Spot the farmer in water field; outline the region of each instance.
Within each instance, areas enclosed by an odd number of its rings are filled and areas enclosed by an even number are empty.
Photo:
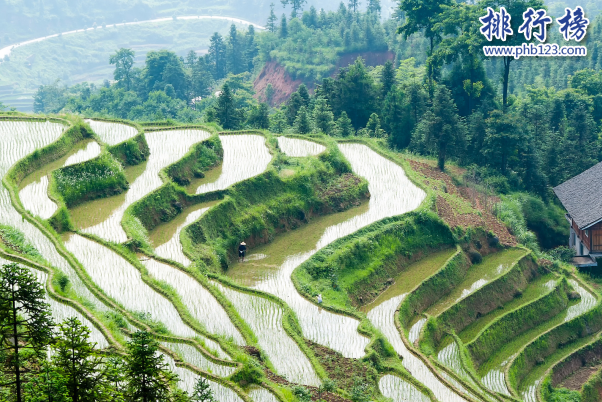
[[[317,300],[319,304],[322,304],[323,298],[322,300],[322,296],[320,293],[317,297]]]
[[[244,262],[247,246],[246,248],[246,244],[243,240],[243,242],[241,242],[238,249],[239,253],[239,261],[240,261]]]

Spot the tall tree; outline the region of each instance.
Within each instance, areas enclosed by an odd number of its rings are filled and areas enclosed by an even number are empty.
[[[432,108],[423,115],[421,120],[416,129],[418,133],[427,146],[432,146],[437,155],[439,168],[443,171],[445,167],[445,162],[448,156],[448,152],[451,147],[460,143],[462,139],[463,129],[462,123],[457,113],[457,108],[451,97],[451,93],[445,86],[439,86],[435,92]]]
[[[389,143],[393,148],[400,149],[406,148],[410,143],[413,126],[410,115],[409,105],[405,104],[404,93],[394,87],[387,95],[385,99],[382,111],[383,117],[383,128],[389,135]]]
[[[146,66],[144,71],[147,89],[148,93],[155,91],[163,91],[168,84],[174,88],[177,98],[182,99],[186,99],[187,87],[186,75],[183,64],[179,57],[173,52],[166,50],[152,51],[147,54]]]
[[[270,14],[267,20],[266,27],[269,31],[273,33],[277,31],[276,30],[277,26],[276,25],[277,17],[274,12],[274,7],[275,7],[274,3],[270,3]]]
[[[234,74],[239,74],[245,71],[246,67],[244,62],[242,45],[235,25],[233,23],[230,28],[228,39],[227,56],[227,70]]]
[[[255,30],[253,25],[249,25],[248,30],[245,36],[244,58],[246,62],[246,71],[252,71],[254,67],[254,61],[255,57],[259,54],[258,46],[255,40]]]
[[[270,122],[269,119],[269,112],[267,103],[262,103],[257,106],[254,106],[249,110],[247,118],[247,123],[250,127],[258,129],[269,129]]]
[[[177,379],[177,376],[168,370],[168,366],[164,361],[164,357],[158,353],[158,342],[152,338],[151,334],[145,331],[138,331],[132,335],[131,339],[127,345],[127,351],[125,372],[128,383],[127,386],[127,392],[130,400],[136,402],[149,402],[161,400],[165,400],[168,396],[172,387]]]
[[[229,130],[238,128],[240,120],[240,111],[236,107],[233,94],[228,83],[225,83],[222,87],[215,110],[216,112],[216,116],[224,129]]]
[[[285,38],[288,36],[288,32],[287,19],[285,14],[282,14],[280,27],[279,36],[281,38]]]
[[[95,349],[96,344],[89,343],[90,329],[85,326],[76,318],[72,317],[59,325],[60,332],[53,346],[55,353],[52,359],[55,365],[66,380],[70,399],[75,402],[94,400],[100,399],[105,392],[106,383],[105,368],[105,361],[101,354]]]
[[[303,5],[308,1],[306,0],[281,0],[282,5],[284,6],[291,5],[292,9],[291,14],[291,18],[296,18],[301,15],[302,9],[303,9]]]
[[[131,74],[134,63],[135,52],[131,49],[121,48],[115,54],[111,55],[109,60],[111,65],[115,65],[114,75],[114,79],[120,82],[122,82],[126,90],[130,90],[131,82]]]
[[[316,129],[325,134],[329,135],[333,132],[334,126],[334,117],[329,105],[326,99],[322,98],[316,98],[313,113],[313,118]]]
[[[515,152],[521,140],[521,135],[520,122],[517,115],[513,113],[505,114],[497,110],[492,112],[487,120],[488,127],[483,150],[485,156],[489,158],[491,166],[500,170],[502,174],[506,173],[508,166],[509,159]]]
[[[351,119],[350,120],[345,111],[343,111],[340,116],[336,123],[337,127],[338,134],[343,137],[346,137],[354,135],[355,131],[353,127]]]
[[[395,71],[392,61],[388,60],[383,67],[381,79],[382,89],[382,98],[384,99],[395,84]]]
[[[341,69],[338,79],[339,93],[339,101],[341,109],[347,112],[352,121],[355,128],[358,129],[365,126],[370,116],[374,111],[376,106],[376,98],[377,94],[373,79],[369,74],[362,59],[358,58],[353,65],[345,69]]]
[[[381,7],[380,0],[369,0],[368,3],[368,12],[371,13],[378,15],[379,15],[381,11]]]
[[[358,8],[359,8],[360,3],[359,0],[348,0],[348,8],[354,12],[355,13],[356,13]]]
[[[307,134],[312,130],[310,117],[306,107],[302,106],[299,110],[296,118],[293,125],[294,130],[298,133],[303,134]]]
[[[227,62],[226,59],[226,46],[221,35],[215,31],[210,40],[210,44],[208,53],[208,57],[212,67],[213,71],[213,75],[216,80],[223,79],[226,75]]]
[[[215,400],[213,393],[207,380],[200,376],[195,385],[193,392],[190,399],[194,402],[214,402]]]
[[[16,402],[23,402],[23,373],[34,369],[35,365],[26,363],[31,363],[37,359],[48,344],[52,336],[52,320],[48,306],[45,302],[44,290],[30,271],[16,264],[4,264],[0,270],[0,339],[3,352],[7,358],[6,363],[7,372],[12,380],[4,386],[12,386],[15,393]]]
[[[480,4],[484,10],[487,7],[496,8],[498,11],[500,7],[504,7],[508,13],[512,17],[510,23],[513,34],[506,37],[504,41],[500,39],[495,39],[489,44],[501,46],[520,46],[524,43],[528,43],[535,40],[535,36],[532,36],[531,39],[526,39],[525,35],[519,33],[519,28],[523,23],[522,15],[530,8],[536,10],[544,8],[544,4],[542,0],[483,0]],[[501,56],[503,61],[502,82],[502,100],[503,110],[506,111],[508,104],[508,92],[510,76],[510,69],[511,63],[515,60],[514,56]]]

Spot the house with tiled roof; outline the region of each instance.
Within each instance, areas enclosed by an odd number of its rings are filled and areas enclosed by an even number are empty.
[[[554,188],[555,193],[567,211],[566,217],[570,224],[569,246],[575,249],[576,253],[573,263],[579,267],[596,266],[596,258],[602,258],[602,162]]]

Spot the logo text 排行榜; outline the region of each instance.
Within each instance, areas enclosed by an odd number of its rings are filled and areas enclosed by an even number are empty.
[[[511,23],[512,17],[503,6],[497,11],[488,6],[487,14],[479,18],[481,24],[480,33],[485,36],[488,41],[498,40],[505,41],[515,33]],[[522,15],[522,23],[517,30],[517,35],[523,35],[527,42],[535,39],[541,42],[546,42],[548,25],[553,24],[553,18],[547,15],[547,11],[543,9],[535,10],[529,7]],[[565,41],[573,40],[579,42],[585,37],[589,21],[584,14],[583,8],[579,6],[574,9],[566,8],[564,15],[556,19],[559,31]],[[555,47],[564,51],[554,52],[553,56],[571,56],[576,55],[581,56],[587,54],[584,46],[573,47],[579,48],[579,52],[570,50],[571,46]],[[487,46],[486,56],[505,55],[516,55],[516,46],[499,46],[501,50],[497,52],[491,52],[493,46]],[[543,55],[539,52],[525,52],[516,56]],[[522,44],[518,48],[523,48]]]

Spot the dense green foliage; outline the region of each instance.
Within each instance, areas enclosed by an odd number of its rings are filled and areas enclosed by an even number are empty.
[[[123,167],[109,153],[105,153],[97,158],[78,164],[58,169],[52,172],[52,190],[62,197],[63,200],[68,207],[74,206],[84,201],[108,196],[118,194],[126,190],[129,186],[127,181],[123,172]]]

